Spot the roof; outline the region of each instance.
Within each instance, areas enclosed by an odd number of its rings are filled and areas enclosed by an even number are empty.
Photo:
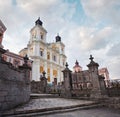
[[[76,59],[75,66],[73,68],[79,67],[82,68],[79,64],[79,63]]]
[[[4,52],[4,56],[5,55],[17,58],[22,59],[23,59],[23,57],[19,55],[9,51],[8,49],[5,54]]]

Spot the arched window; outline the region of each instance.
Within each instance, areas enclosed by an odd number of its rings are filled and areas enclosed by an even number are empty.
[[[40,37],[42,41],[44,39],[44,35],[43,32],[40,32]]]
[[[43,57],[44,55],[44,49],[40,48],[40,56]]]
[[[48,81],[49,83],[50,81],[50,77],[49,75],[47,79]]]
[[[44,70],[43,66],[40,66],[40,72],[41,74]]]
[[[50,52],[47,52],[47,59],[50,60]]]

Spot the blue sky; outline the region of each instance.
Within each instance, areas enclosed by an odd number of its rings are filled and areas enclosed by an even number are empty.
[[[100,67],[107,67],[110,73],[110,78],[120,78],[120,68],[119,70],[120,62],[120,38],[119,40],[120,34],[120,0],[4,0],[4,2],[0,0],[0,19],[3,21],[7,28],[4,38],[3,43],[5,49],[8,49],[13,52],[18,53],[22,48],[26,47],[30,37],[29,31],[33,26],[39,16],[43,22],[43,27],[48,31],[47,38],[47,42],[51,42],[55,41],[55,36],[59,33],[63,41],[66,46],[66,54],[68,58],[67,60],[71,69],[74,65],[76,59],[78,60],[83,69],[87,69],[86,65],[89,63],[89,54],[93,54],[95,61],[99,63]]]

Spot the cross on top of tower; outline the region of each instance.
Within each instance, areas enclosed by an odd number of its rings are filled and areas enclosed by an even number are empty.
[[[93,58],[91,54],[89,59],[92,61],[93,61],[94,57]]]
[[[68,64],[67,61],[65,66],[67,67],[65,68],[68,68]]]

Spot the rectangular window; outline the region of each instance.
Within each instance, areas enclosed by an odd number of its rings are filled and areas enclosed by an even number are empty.
[[[50,68],[48,68],[47,71],[48,74],[50,74]]]
[[[20,63],[20,61],[15,59],[13,60],[13,64],[16,68]]]
[[[53,70],[53,76],[57,77],[57,70]]]
[[[53,61],[55,61],[56,63],[57,59],[55,55],[53,57]]]
[[[50,60],[50,52],[47,52],[47,59]]]
[[[41,35],[41,39],[43,40],[43,35]]]
[[[40,51],[40,56],[43,56],[43,51]]]
[[[43,66],[40,66],[40,72],[41,74],[44,70]]]
[[[40,48],[40,56],[43,57],[44,55],[44,49]]]
[[[49,75],[47,79],[48,81],[49,83],[50,81],[50,77]]]
[[[9,58],[9,62],[11,63],[11,58]]]
[[[42,32],[40,32],[40,37],[42,41],[44,37],[44,33]]]
[[[56,61],[56,56],[54,56],[54,61]]]

